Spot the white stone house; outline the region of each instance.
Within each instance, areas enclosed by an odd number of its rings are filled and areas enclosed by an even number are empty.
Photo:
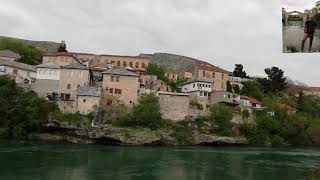
[[[19,54],[15,53],[10,50],[1,50],[0,53],[0,58],[4,60],[9,60],[14,61],[20,59],[21,57]]]
[[[251,97],[245,96],[240,96],[240,95],[234,98],[235,102],[239,103],[240,107],[246,107],[258,109],[261,109],[261,102],[260,102],[257,100]]]
[[[208,97],[210,96],[212,92],[212,88],[213,82],[205,80],[191,80],[193,81],[189,81],[180,85],[179,84],[179,88],[182,93],[187,93],[194,96],[203,97]]]
[[[59,94],[59,82],[60,78],[61,68],[59,65],[53,64],[41,64],[37,66],[36,65],[37,70],[36,81],[34,86],[34,90],[38,95],[42,97],[46,97],[48,94],[55,93]]]
[[[15,78],[15,82],[19,84],[33,84],[35,80],[36,76],[36,69],[34,66],[18,62],[10,60],[0,58],[0,75],[9,75],[14,77]]]

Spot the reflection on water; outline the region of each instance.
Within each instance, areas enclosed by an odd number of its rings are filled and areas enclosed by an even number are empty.
[[[152,180],[193,180],[197,179],[204,180],[208,179],[235,180],[243,179],[252,180],[289,180],[302,179],[312,169],[320,165],[320,153],[319,149],[283,149],[261,148],[235,147],[185,147],[181,148],[165,147],[120,147],[63,145],[38,143],[12,142],[0,142],[0,179],[11,180],[21,179],[26,180],[99,180],[103,179],[118,180],[129,180],[133,179]]]
[[[294,46],[299,51],[301,50],[301,46],[302,40],[304,36],[304,27],[298,26],[287,26],[283,27],[283,51],[286,52],[287,47],[290,46]],[[313,42],[312,52],[320,52],[320,29],[316,30],[315,36]],[[309,38],[306,42],[305,47],[305,52],[309,51],[308,50],[309,44]]]

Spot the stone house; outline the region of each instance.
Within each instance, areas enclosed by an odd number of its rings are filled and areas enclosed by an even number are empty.
[[[241,96],[243,95],[239,96],[238,96],[234,98],[237,103],[239,103],[240,107],[244,108],[246,107],[258,109],[261,109],[261,103],[257,100],[251,97],[245,96]]]
[[[239,105],[236,101],[235,103],[234,97],[235,97],[233,93],[231,93],[224,91],[214,91],[209,98],[210,105],[212,105],[216,104],[221,103],[231,106],[237,106]]]
[[[225,70],[219,67],[207,64],[196,64],[194,68],[194,79],[201,80],[207,80],[213,82],[212,89],[214,91],[226,91],[227,87],[226,84],[229,78],[228,76],[228,72]]]
[[[212,88],[213,82],[205,80],[190,80],[192,81],[188,81],[182,84],[178,87],[182,93],[187,93],[191,95],[191,96],[204,97],[208,98],[211,94],[212,92]]]
[[[159,98],[161,116],[163,119],[167,119],[175,121],[181,121],[185,119],[185,117],[189,115],[189,95],[187,94],[182,93],[162,92],[161,91],[156,94]]]
[[[165,74],[166,77],[170,80],[177,80],[179,75],[178,72],[177,72],[173,70],[168,70]]]
[[[121,67],[119,68],[115,68],[107,70],[102,73],[103,75],[103,84],[102,82],[103,91],[105,91],[107,95],[110,95],[118,97],[120,101],[122,101],[125,105],[130,106],[131,106],[137,103],[138,92],[139,88],[139,76],[133,72],[128,70],[128,69]]]
[[[20,59],[21,57],[19,54],[15,53],[10,50],[0,50],[0,59],[7,60],[15,61],[16,60]]]
[[[63,66],[70,64],[82,64],[82,62],[77,59],[72,53],[64,52],[51,52],[44,55],[43,58],[42,64],[54,64],[58,65]]]
[[[87,86],[80,86],[77,91],[77,111],[81,114],[88,114],[94,110],[94,107],[99,105],[99,103],[101,95],[101,90],[99,87]]]
[[[72,100],[72,101],[76,100],[76,95],[77,90],[80,86],[89,85],[90,83],[91,78],[89,69],[84,66],[80,64],[70,64],[68,65],[62,66],[60,74],[59,89],[60,96],[62,101],[67,101]]]
[[[308,95],[315,96],[319,96],[320,98],[320,87],[309,87],[304,90],[303,91],[304,94],[308,96]]]
[[[131,67],[133,70],[145,72],[149,62],[149,58],[148,57],[138,56],[130,56],[110,55],[97,55],[93,54],[77,53],[72,53],[74,56],[84,62],[86,61],[93,60],[98,61],[104,63],[108,63],[112,64],[113,67]]]
[[[236,77],[232,74],[234,73],[229,73],[229,77],[228,78],[230,79],[228,79],[230,83],[233,87],[237,85],[239,87],[240,91],[243,87],[244,86],[243,83],[247,81],[250,81],[250,79],[246,78]]]
[[[33,89],[38,95],[42,97],[46,97],[48,94],[57,93],[58,95],[59,89],[59,84],[61,68],[59,65],[53,64],[41,64],[36,66],[37,70],[36,81]]]
[[[36,76],[36,69],[34,66],[22,63],[19,62],[6,59],[1,59],[0,57],[0,75],[9,75],[14,77],[17,84],[32,84],[35,82]]]

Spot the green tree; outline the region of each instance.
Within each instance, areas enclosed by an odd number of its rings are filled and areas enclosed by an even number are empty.
[[[287,88],[286,79],[285,77],[284,79],[284,71],[280,69],[277,67],[273,67],[271,68],[267,68],[266,67],[265,72],[268,76],[268,78],[262,78],[258,79],[258,81],[261,85],[264,92],[264,93],[268,94],[272,94],[278,96],[282,96]]]
[[[242,84],[244,85],[241,91],[240,90],[240,94],[248,96],[255,98],[259,100],[262,100],[263,96],[264,96],[262,91],[261,88],[260,84],[256,81],[247,81]]]
[[[58,48],[58,52],[68,52],[67,49],[66,42],[63,40],[62,40]]]
[[[246,73],[243,69],[243,65],[241,64],[235,64],[235,68],[233,72],[233,75],[236,77],[247,78],[247,74]]]
[[[231,84],[230,81],[227,81],[227,92],[233,93],[233,89]]]
[[[58,106],[54,103],[48,101],[36,96],[33,92],[26,92],[21,88],[17,87],[14,81],[6,76],[0,76],[0,128],[4,129],[4,134],[1,135],[9,137],[25,138],[28,133],[38,131],[43,123],[49,120],[49,115],[53,112],[58,111]]]
[[[139,100],[139,104],[134,106],[132,111],[128,114],[126,114],[122,117],[115,121],[113,124],[118,126],[137,127],[146,127],[152,129],[157,129],[161,127],[163,125],[160,112],[160,106],[158,97],[155,94],[151,93],[150,94],[146,94],[142,96]]]
[[[19,54],[22,57],[17,61],[27,64],[34,65],[39,64],[42,62],[42,58],[44,51],[43,51],[40,49],[36,48],[29,44],[21,41],[15,40],[11,38],[3,38],[1,39],[0,40],[0,50],[4,50],[7,49]]]
[[[232,135],[232,125],[231,121],[233,116],[233,110],[230,108],[222,104],[218,104],[216,105],[215,105],[210,108],[211,114],[211,118],[213,121],[213,123],[217,125],[216,132],[221,135],[225,136],[229,136]]]

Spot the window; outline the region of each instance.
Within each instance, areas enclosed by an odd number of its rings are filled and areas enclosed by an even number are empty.
[[[120,77],[118,76],[111,76],[111,82],[119,82]]]
[[[54,70],[54,75],[57,75],[57,70]]]
[[[212,78],[215,78],[215,73],[213,72],[212,74]]]
[[[48,74],[48,70],[44,70],[44,74]]]
[[[113,94],[113,88],[110,88],[109,91],[110,94]]]
[[[71,84],[67,84],[67,88],[68,90],[71,89]]]
[[[175,75],[173,75],[173,79],[175,79]]]
[[[4,66],[0,66],[0,72],[6,72],[6,67]]]
[[[223,81],[221,84],[221,88],[225,87],[223,85]]]
[[[119,68],[120,64],[120,61],[117,61],[117,65]]]
[[[205,77],[205,71],[203,71],[203,77]]]
[[[195,82],[193,85],[193,88],[195,88]]]
[[[72,78],[73,74],[71,71],[69,74],[68,72],[68,76]]]
[[[70,100],[70,94],[65,94],[64,100]]]
[[[142,64],[142,68],[145,68],[145,63],[143,62]]]
[[[115,61],[111,61],[111,64],[114,65],[115,63]]]
[[[77,86],[77,89],[79,89],[80,85],[79,83]]]
[[[18,70],[16,69],[14,69],[13,72],[13,74],[17,75],[18,74]]]
[[[136,68],[139,68],[139,62],[136,62],[135,65]]]
[[[224,74],[222,74],[222,79],[224,79]]]
[[[82,72],[79,72],[78,77],[80,78],[84,77],[83,76]]]
[[[125,61],[123,61],[123,67],[127,67],[127,62]]]
[[[130,62],[129,65],[131,67],[133,67],[133,62]]]
[[[115,89],[115,94],[121,94],[121,89]]]
[[[87,102],[86,101],[86,99],[83,99],[83,103]]]

